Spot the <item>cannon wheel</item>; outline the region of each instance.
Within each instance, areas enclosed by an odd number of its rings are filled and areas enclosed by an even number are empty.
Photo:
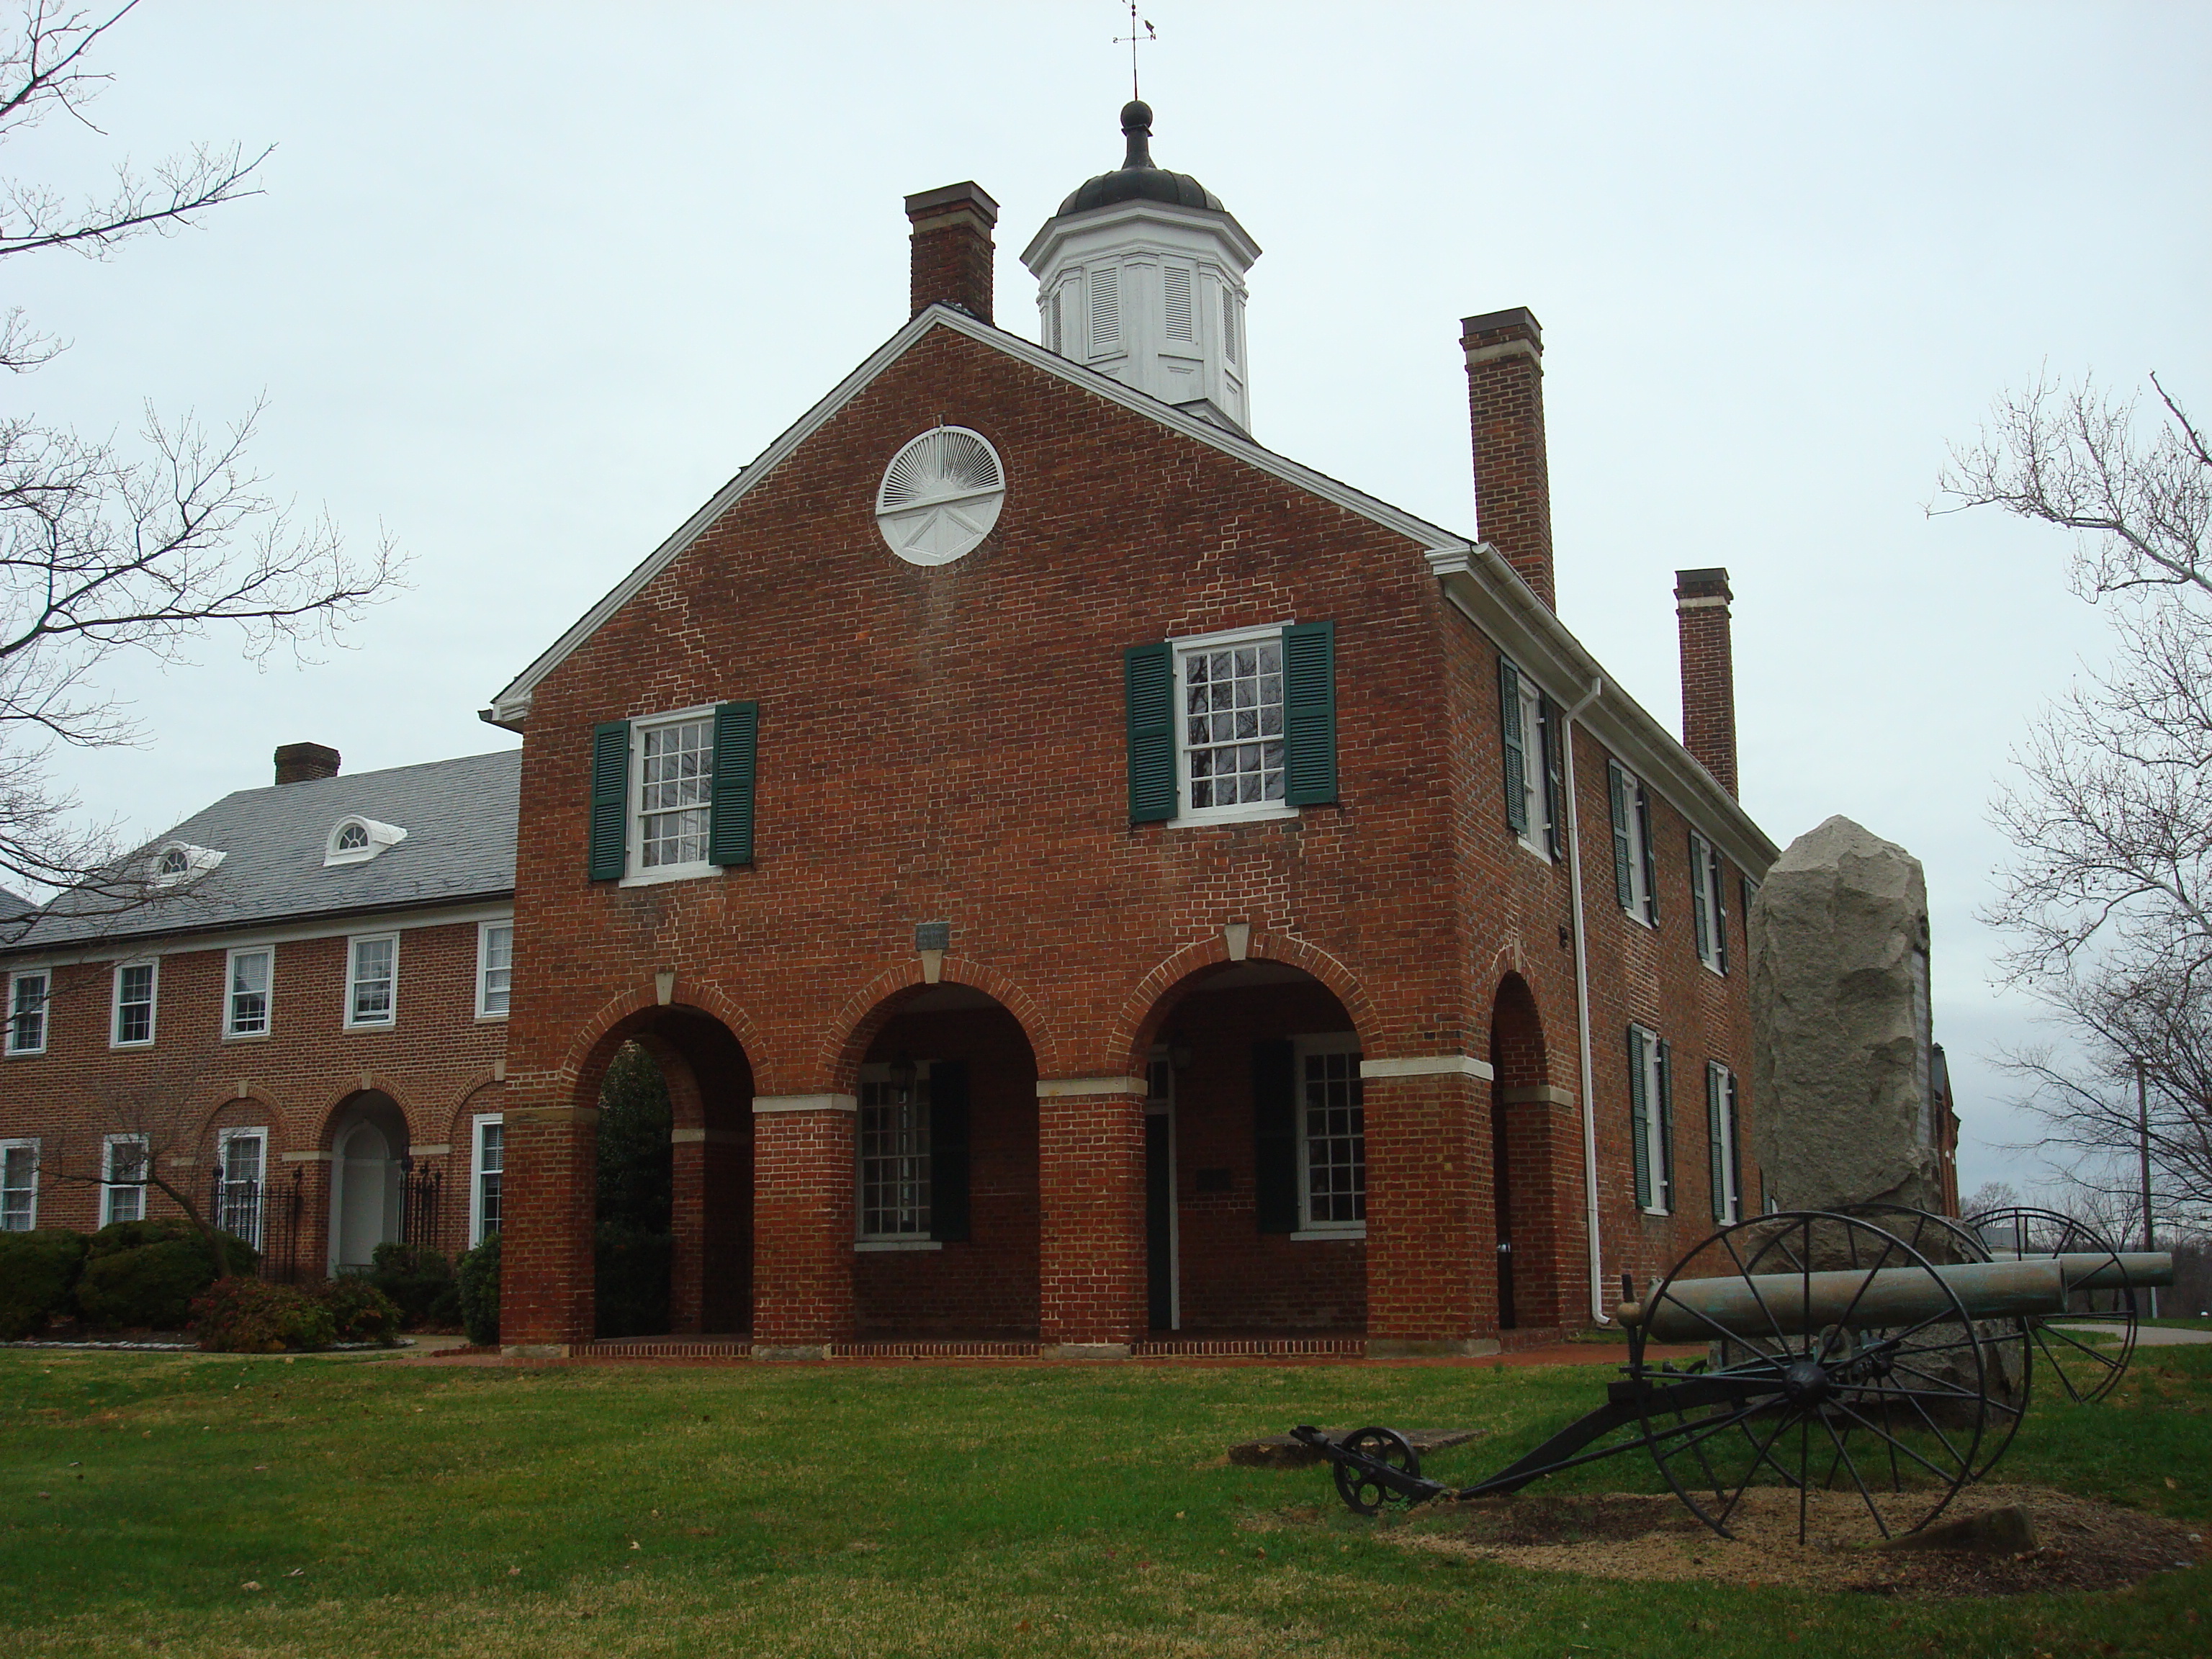
[[[2025,1318],[1981,1322],[1978,1330],[1988,1359],[1986,1396],[1992,1418],[1975,1460],[1972,1478],[1983,1480],[2008,1449],[2031,1403],[2035,1338],[2033,1322]],[[1938,1265],[1987,1262],[1992,1255],[1979,1234],[1961,1220],[1902,1205],[1877,1203],[1850,1206],[1840,1212],[1881,1226]]]
[[[2100,1400],[2117,1385],[2130,1363],[2138,1338],[2136,1294],[2122,1268],[2118,1274],[2122,1285],[2117,1291],[2078,1291],[2069,1298],[2090,1304],[2067,1317],[2092,1317],[2123,1327],[2117,1349],[2105,1349],[2046,1318],[2026,1321],[2036,1348],[2073,1401]],[[2110,1257],[2116,1269],[2121,1267],[2113,1245],[2093,1228],[2060,1212],[2029,1206],[2013,1206],[1978,1214],[1966,1222],[1992,1253],[2028,1256],[2082,1254]],[[2116,1305],[2109,1311],[2097,1311],[2093,1304],[2100,1297],[2110,1297]]]
[[[1346,1449],[1418,1478],[1419,1472],[1419,1454],[1407,1437],[1394,1429],[1377,1425],[1362,1428],[1339,1443]],[[1335,1485],[1345,1504],[1362,1515],[1376,1515],[1389,1502],[1405,1503],[1404,1498],[1365,1473],[1339,1462],[1334,1468]]]
[[[1814,1492],[1839,1492],[1864,1507],[1882,1537],[1917,1530],[1936,1516],[1974,1474],[1979,1445],[1989,1426],[1986,1355],[1974,1321],[1927,1255],[1874,1222],[1824,1212],[1783,1212],[1723,1227],[1679,1261],[1644,1304],[1647,1315],[1667,1305],[1711,1328],[1715,1347],[1705,1376],[1745,1390],[1738,1398],[1694,1414],[1643,1408],[1643,1435],[1662,1475],[1684,1504],[1722,1536],[1753,1486],[1778,1486],[1796,1494],[1799,1541],[1805,1540]],[[1875,1273],[1897,1269],[1925,1277],[1918,1301],[1935,1312],[1899,1326],[1860,1322],[1857,1294],[1848,1297],[1838,1320],[1816,1331],[1794,1332],[1759,1287],[1771,1276],[1802,1278],[1808,1302],[1813,1273]],[[1740,1280],[1743,1304],[1754,1310],[1735,1328],[1716,1319],[1693,1301],[1698,1280]],[[1631,1325],[1631,1379],[1656,1382],[1668,1374],[1645,1361],[1646,1322]]]

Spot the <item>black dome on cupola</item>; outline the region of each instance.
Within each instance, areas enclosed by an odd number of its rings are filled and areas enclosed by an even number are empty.
[[[1156,167],[1148,154],[1153,112],[1143,101],[1131,101],[1121,111],[1121,126],[1127,139],[1127,155],[1121,167],[1091,179],[1063,201],[1057,213],[1065,216],[1139,199],[1217,212],[1226,212],[1221,201],[1192,176]]]

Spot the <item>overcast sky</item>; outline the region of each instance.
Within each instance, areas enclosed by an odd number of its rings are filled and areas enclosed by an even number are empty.
[[[1972,435],[1996,394],[2047,370],[2137,387],[2149,371],[2211,412],[2212,9],[2197,4],[1244,6],[1157,0],[1143,70],[1160,163],[1200,177],[1262,245],[1249,313],[1255,435],[1270,447],[1455,530],[1474,530],[1459,317],[1523,304],[1543,322],[1560,614],[1633,695],[1669,722],[1679,710],[1671,573],[1718,563],[1733,574],[1744,803],[1779,844],[1841,811],[1925,860],[1934,915],[1937,1022],[1962,1088],[1964,1182],[2035,1177],[1984,1054],[2034,1036],[2029,1007],[1990,983],[1994,939],[1974,920],[2003,854],[1986,802],[2032,713],[2106,648],[2101,617],[2066,592],[2064,538],[1989,514],[1926,516],[1948,443]],[[370,542],[382,527],[412,556],[411,586],[322,665],[257,672],[222,641],[190,669],[121,671],[148,744],[60,763],[90,811],[152,834],[230,789],[266,783],[276,744],[325,741],[356,771],[508,745],[475,711],[672,529],[906,319],[905,193],[972,177],[1000,201],[999,320],[1034,337],[1034,288],[1015,255],[1069,189],[1119,161],[1127,14],[1102,0],[1017,5],[241,5],[146,0],[100,55],[116,82],[90,112],[105,135],[58,121],[11,144],[5,171],[46,185],[91,188],[124,155],[144,164],[198,140],[276,145],[259,197],[105,263],[11,261],[5,299],[74,343],[58,362],[7,389],[15,410],[127,439],[143,404],[220,423],[268,398],[255,455],[277,491]]]

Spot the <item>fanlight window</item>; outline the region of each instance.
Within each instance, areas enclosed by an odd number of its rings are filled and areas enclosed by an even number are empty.
[[[994,528],[1005,499],[1005,474],[995,448],[979,434],[961,427],[940,427],[916,437],[900,449],[889,465],[878,489],[875,510],[879,530],[893,553],[910,563],[927,567],[952,562],[977,546]]]
[[[365,826],[357,823],[349,823],[340,827],[335,845],[337,851],[350,851],[364,849],[369,846],[369,837]]]
[[[340,821],[332,830],[327,841],[324,862],[325,866],[367,862],[392,845],[407,838],[405,829],[355,816]]]
[[[222,852],[179,842],[165,846],[153,860],[151,879],[154,886],[165,888],[177,886],[193,880],[218,866],[226,855]]]

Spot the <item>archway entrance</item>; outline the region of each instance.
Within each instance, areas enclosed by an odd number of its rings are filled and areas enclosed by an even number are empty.
[[[381,1091],[369,1091],[353,1095],[342,1103],[333,1121],[331,1139],[331,1210],[328,1269],[330,1275],[371,1270],[376,1247],[401,1239],[404,1188],[409,1136],[404,1117],[395,1102]]]
[[[1152,1018],[1147,1107],[1147,1296],[1155,1331],[1205,1335],[1362,1334],[1367,1327],[1366,1152],[1360,1040],[1344,1004],[1317,978],[1286,963],[1253,960],[1208,969],[1173,988]]]
[[[1039,1143],[1036,1059],[1026,1033],[1015,1016],[995,999],[969,986],[945,984],[915,988],[886,1010],[862,1057],[855,1132],[854,1280],[855,1328],[862,1337],[1035,1338],[1040,1325]]]
[[[1491,1021],[1492,1107],[1492,1176],[1498,1323],[1500,1329],[1556,1326],[1565,1318],[1558,1273],[1561,1195],[1555,1191],[1557,1117],[1567,1096],[1549,1087],[1542,1025],[1531,991],[1519,975],[1507,975],[1495,994]]]

